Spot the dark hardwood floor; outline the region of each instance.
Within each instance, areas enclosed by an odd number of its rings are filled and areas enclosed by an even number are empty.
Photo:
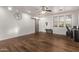
[[[69,52],[73,52],[71,51],[75,52],[79,51],[79,42],[75,42],[71,39],[66,37],[67,36],[57,35],[52,35],[44,33],[40,33],[38,34],[33,34],[19,37],[14,38],[1,41],[0,42],[0,51],[3,52],[67,52],[65,51]]]

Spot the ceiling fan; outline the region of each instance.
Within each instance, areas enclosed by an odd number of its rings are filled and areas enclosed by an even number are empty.
[[[42,11],[51,12],[53,11],[51,10],[46,6],[42,6],[41,9]]]

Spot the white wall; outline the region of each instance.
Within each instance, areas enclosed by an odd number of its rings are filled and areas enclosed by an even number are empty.
[[[58,28],[54,27],[53,29],[53,33],[56,34],[65,35],[66,33],[66,28],[62,28],[56,27]]]
[[[0,7],[0,40],[1,40],[5,39],[19,36],[29,34],[31,34],[35,32],[35,24],[34,20],[33,20],[29,17],[31,16],[25,13],[22,13],[22,20],[16,20],[12,13],[10,12],[12,11],[9,11],[6,9],[2,7]]]
[[[40,18],[39,23],[39,31],[42,32],[47,32],[45,30],[46,28],[51,29],[53,29],[53,33],[58,34],[65,35],[66,29],[66,28],[53,27],[53,16],[48,16]],[[45,25],[45,22],[48,22],[48,26]]]
[[[41,32],[45,32],[45,30],[47,27],[45,25],[46,20],[49,24],[48,27],[49,28],[53,29],[53,33],[57,34],[66,35],[66,28],[65,27],[63,28],[57,27],[53,27],[53,14],[52,16],[48,16],[41,18],[40,17],[39,24],[39,28]],[[55,14],[58,15],[64,15],[71,14],[72,16],[72,26],[77,26],[79,24],[78,21],[79,23],[78,18],[78,12],[76,11],[74,12],[62,13],[63,14],[59,13],[61,14]]]
[[[39,31],[42,32],[46,32],[45,29],[47,28],[52,29],[53,27],[53,23],[52,16],[48,16],[40,18],[39,23]],[[44,23],[48,22],[48,23],[47,27],[46,24]]]
[[[78,26],[78,13],[76,12],[72,14],[72,26]]]
[[[2,7],[0,7],[0,40],[1,40],[5,39],[19,36],[24,35],[35,33],[35,21],[32,19],[30,19],[31,16],[25,13],[22,13],[22,20],[16,20],[11,11],[8,10]],[[41,32],[45,32],[45,30],[46,28],[53,29],[53,32],[57,34],[60,34],[65,35],[66,29],[67,28],[54,28],[53,25],[53,15],[49,16],[43,17],[41,17],[39,21],[39,31]],[[78,24],[79,24],[78,21],[79,23],[78,13],[76,12],[72,12],[74,13],[70,13],[73,15],[72,24],[74,26]],[[48,22],[48,26],[45,25],[45,22]],[[65,14],[64,12],[63,14]]]
[[[79,11],[78,13],[78,27],[79,25]]]

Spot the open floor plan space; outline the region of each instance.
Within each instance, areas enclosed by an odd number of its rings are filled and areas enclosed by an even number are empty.
[[[0,6],[0,52],[79,52],[79,6]]]
[[[65,51],[70,52],[75,51],[75,52],[79,51],[79,43],[78,42],[74,42],[72,39],[65,37],[67,36],[58,35],[43,33],[37,33],[39,34],[35,34],[27,35],[23,36],[10,39],[2,41],[0,41],[0,51],[16,52],[26,52],[24,51],[29,52],[67,52]]]

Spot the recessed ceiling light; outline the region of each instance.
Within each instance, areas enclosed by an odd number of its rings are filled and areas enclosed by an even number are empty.
[[[8,7],[8,10],[12,11],[12,7]]]

